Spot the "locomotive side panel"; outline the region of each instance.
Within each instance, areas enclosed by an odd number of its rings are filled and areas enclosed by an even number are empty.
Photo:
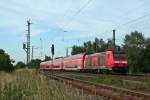
[[[85,69],[106,69],[105,62],[105,53],[94,53],[96,54],[88,55],[86,56],[85,59],[84,63]]]

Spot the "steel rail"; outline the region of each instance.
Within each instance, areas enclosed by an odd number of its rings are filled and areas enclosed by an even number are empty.
[[[108,74],[104,74],[96,73],[98,74],[94,73],[91,73],[87,72],[89,73],[82,72],[70,71],[72,72],[68,71],[49,71],[49,73],[53,72],[51,73],[55,73],[59,72],[57,73],[71,74],[76,74],[77,72],[78,76],[80,73],[80,75],[84,75],[94,77],[99,77],[103,76],[112,77],[124,79],[126,80],[139,81],[145,82],[146,81],[150,81],[150,76],[145,75],[141,75],[129,74],[125,75],[115,74],[110,74],[106,75]]]
[[[150,94],[143,93],[129,90],[127,89],[115,87],[107,85],[101,84],[97,84],[99,85],[90,82],[81,80],[68,77],[61,76],[52,74],[50,75],[51,74],[47,75],[47,77],[63,82],[70,84],[81,89],[83,89],[90,92],[94,93],[96,95],[105,96],[110,98],[114,100],[129,100],[127,99],[134,100],[150,100]]]

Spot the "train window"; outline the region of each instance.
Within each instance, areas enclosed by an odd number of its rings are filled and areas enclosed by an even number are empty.
[[[92,59],[93,58],[89,57],[87,59],[87,66],[91,66],[92,64]]]
[[[99,67],[101,63],[101,58],[99,54],[98,56],[98,63]]]
[[[105,65],[105,56],[101,56],[101,64],[102,66]]]
[[[126,56],[127,56],[125,52],[114,52],[114,58],[126,58]]]
[[[108,59],[110,59],[110,54],[108,54]]]

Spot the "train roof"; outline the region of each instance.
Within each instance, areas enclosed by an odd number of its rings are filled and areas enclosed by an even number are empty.
[[[82,54],[78,54],[67,57],[64,57],[64,60],[71,59],[77,59],[84,56],[86,54],[84,53],[80,53]]]
[[[52,62],[50,61],[43,61],[45,62],[41,62],[40,64],[44,64]]]

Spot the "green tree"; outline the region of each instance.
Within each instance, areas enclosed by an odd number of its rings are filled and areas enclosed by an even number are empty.
[[[49,56],[45,55],[45,57],[44,61],[48,61],[53,59]]]
[[[7,53],[6,54],[4,50],[0,49],[0,71],[3,71],[1,70],[6,71],[13,71],[14,69],[13,65],[11,64],[11,60],[8,54]]]
[[[109,50],[113,50],[114,48],[114,43],[112,39],[108,39],[107,48]]]
[[[138,64],[142,67],[140,67],[142,72],[146,73],[150,73],[150,38],[149,38],[145,40],[145,48],[143,49],[142,50],[139,57],[140,57],[139,60],[140,64]]]
[[[84,42],[85,43],[81,46],[76,46],[75,44],[72,48],[72,52],[71,53],[72,55],[86,52],[87,53],[101,52],[102,52],[106,51],[108,47],[107,48],[107,43],[104,42],[103,39],[101,39],[95,38],[95,41],[94,42],[90,41]]]
[[[104,43],[106,42],[102,39],[99,40],[100,44],[100,48],[99,52],[103,52],[107,50],[108,49],[107,44],[108,43]]]
[[[131,34],[125,36],[123,48],[128,52],[129,64],[129,71],[132,72],[140,72],[141,70],[140,61],[141,63],[140,58],[142,50],[144,50],[145,45],[144,42],[145,44],[145,39],[142,33],[135,31],[136,32],[131,32]]]
[[[84,53],[85,51],[84,47],[82,46],[78,46],[74,45],[72,48],[71,54],[73,55],[81,53]]]
[[[31,60],[30,64],[30,68],[34,68],[39,69],[40,67],[40,63],[43,62],[39,59],[35,59]]]
[[[21,61],[17,62],[17,64],[15,66],[16,69],[25,68],[26,67],[25,63],[24,63]]]
[[[93,53],[94,52],[94,48],[92,47],[94,47],[92,42],[90,41],[86,41],[88,42],[84,42],[84,46],[86,54],[87,53]]]

